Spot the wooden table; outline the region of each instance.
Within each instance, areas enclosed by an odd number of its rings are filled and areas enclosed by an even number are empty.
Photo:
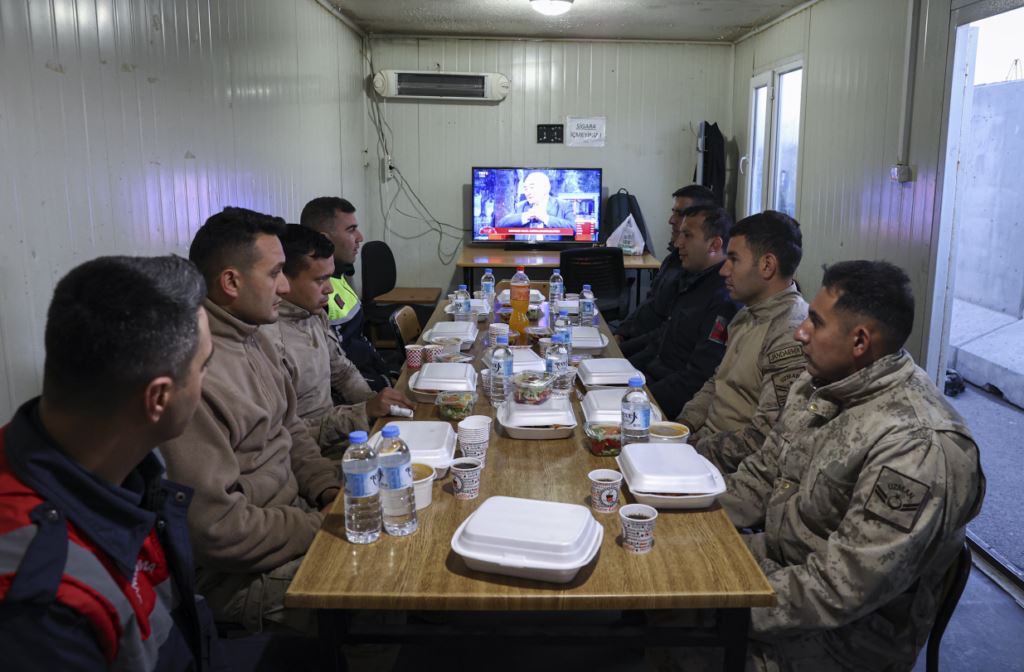
[[[474,270],[480,268],[515,268],[519,266],[538,268],[557,268],[560,264],[560,253],[556,250],[505,250],[498,247],[483,247],[463,246],[456,262],[457,267],[462,268],[464,276],[463,282],[471,289],[475,287]],[[641,289],[640,274],[642,270],[656,270],[660,268],[661,262],[649,252],[645,252],[643,256],[624,255],[624,269],[636,271],[636,300],[638,305],[641,299]]]
[[[509,611],[553,611],[718,609],[717,632],[690,636],[690,630],[641,627],[628,619],[617,634],[598,634],[604,642],[615,636],[648,645],[726,645],[726,669],[743,670],[750,607],[774,605],[774,592],[726,515],[718,506],[700,511],[660,511],[653,550],[647,555],[631,555],[621,547],[618,514],[594,514],[606,532],[597,560],[582,569],[571,583],[559,585],[471,571],[449,545],[456,527],[489,496],[502,495],[583,504],[589,504],[588,471],[599,467],[617,468],[613,458],[593,457],[585,447],[581,412],[575,394],[573,400],[580,425],[571,439],[526,441],[509,439],[494,426],[478,500],[456,501],[451,490],[451,476],[434,484],[433,503],[419,514],[419,531],[401,539],[383,534],[379,542],[361,547],[345,540],[342,497],[338,498],[288,590],[286,606],[319,609],[325,668],[337,654],[336,637],[322,635],[351,627],[344,610]],[[438,420],[437,408],[431,404],[417,404],[415,420]],[[364,640],[381,641],[398,632],[390,626],[386,632],[361,632]],[[488,401],[481,395],[474,412],[494,416]],[[429,323],[448,318],[439,304]],[[620,356],[613,338],[603,356]],[[408,392],[408,371],[402,372],[398,388]],[[478,357],[484,349],[479,337],[471,352]],[[405,641],[424,641],[403,630]],[[346,642],[360,637],[360,633],[348,630]],[[514,639],[516,631],[511,627],[502,633]],[[551,635],[552,626],[545,625],[544,634]],[[562,642],[576,642],[571,633]]]

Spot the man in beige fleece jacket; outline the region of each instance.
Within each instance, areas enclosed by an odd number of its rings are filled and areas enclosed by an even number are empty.
[[[195,489],[188,519],[197,565],[197,590],[206,597],[218,621],[238,623],[255,632],[273,626],[315,635],[315,619],[310,612],[283,608],[283,594],[323,520],[323,511],[339,493],[336,467],[322,455],[296,412],[296,396],[279,351],[260,326],[276,322],[280,296],[290,288],[282,270],[285,258],[277,235],[285,228],[283,220],[240,208],[228,208],[210,217],[194,238],[189,255],[207,281],[206,309],[216,352],[204,381],[200,405],[185,433],[161,447],[171,478]]]
[[[306,424],[310,434],[318,443],[325,457],[339,460],[347,446],[347,435],[354,430],[368,431],[371,420],[390,415],[391,405],[412,409],[412,402],[402,393],[390,386],[375,394],[356,367],[345,355],[335,332],[329,328],[325,307],[332,291],[331,278],[335,267],[333,243],[324,235],[312,229],[291,223],[280,238],[285,256],[284,273],[289,283],[289,290],[283,296],[277,324],[267,327],[268,334],[283,350],[285,364],[290,371],[297,398],[298,414]]]

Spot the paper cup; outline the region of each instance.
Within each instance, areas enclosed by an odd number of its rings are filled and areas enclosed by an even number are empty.
[[[588,473],[591,487],[591,506],[594,511],[600,513],[608,513],[613,512],[618,508],[620,501],[620,489],[623,479],[621,472],[609,469],[597,469]]]
[[[421,368],[423,363],[424,349],[423,345],[408,345],[405,347],[406,357],[406,365],[409,370],[417,370]]]
[[[434,468],[428,465],[417,463],[412,463],[413,479],[413,484],[415,503],[415,507],[417,511],[427,508],[432,503],[432,491],[436,473]]]
[[[489,416],[477,415],[472,415],[459,422],[457,426],[457,432],[460,440],[469,443],[479,443],[489,441],[492,420]]]
[[[453,488],[456,499],[465,500],[472,500],[479,496],[480,481],[482,468],[481,462],[478,458],[462,457],[453,461],[451,468]]]
[[[423,358],[423,363],[431,363],[435,361],[435,357],[443,352],[443,348],[441,345],[434,344],[424,345]]]
[[[653,545],[655,524],[658,513],[655,508],[642,504],[628,504],[620,508],[619,515],[622,526],[623,547],[629,552],[639,554],[648,553]]]
[[[474,443],[462,442],[460,439],[460,450],[463,456],[469,458],[474,458],[479,460],[481,464],[481,469],[486,467],[486,457],[489,441]]]

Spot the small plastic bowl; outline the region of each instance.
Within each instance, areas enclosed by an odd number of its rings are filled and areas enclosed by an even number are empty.
[[[679,423],[664,421],[652,423],[650,427],[649,441],[652,443],[685,443],[689,436],[690,431],[686,426]]]
[[[619,455],[621,451],[621,430],[620,425],[604,422],[589,421],[584,424],[584,429],[587,439],[588,448],[593,455],[603,457],[613,457]]]
[[[439,414],[442,419],[449,420],[460,420],[464,419],[473,413],[473,408],[478,398],[477,393],[468,391],[443,391],[438,393],[436,400],[436,404],[439,409]]]
[[[506,307],[498,310],[497,313],[498,316],[502,322],[508,324],[510,320],[512,313],[512,307]]]
[[[435,469],[431,466],[419,463],[412,464],[414,494],[417,512],[429,506],[432,501],[432,488],[436,475]]]
[[[542,317],[543,313],[541,306],[537,305],[529,305],[527,312],[527,316],[528,320],[533,321],[537,321]]]
[[[551,336],[553,331],[548,327],[531,326],[526,328],[525,330],[530,340],[530,345],[536,345],[540,339]]]
[[[553,378],[550,374],[530,371],[518,373],[513,377],[514,399],[516,403],[532,405],[540,405],[550,397]]]

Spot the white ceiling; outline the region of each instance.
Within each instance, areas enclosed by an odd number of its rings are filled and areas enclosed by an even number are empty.
[[[528,0],[328,0],[367,33],[454,36],[486,36],[491,37],[659,40],[730,41],[802,4],[805,0],[575,0],[573,8],[561,17],[545,17],[531,9]]]

